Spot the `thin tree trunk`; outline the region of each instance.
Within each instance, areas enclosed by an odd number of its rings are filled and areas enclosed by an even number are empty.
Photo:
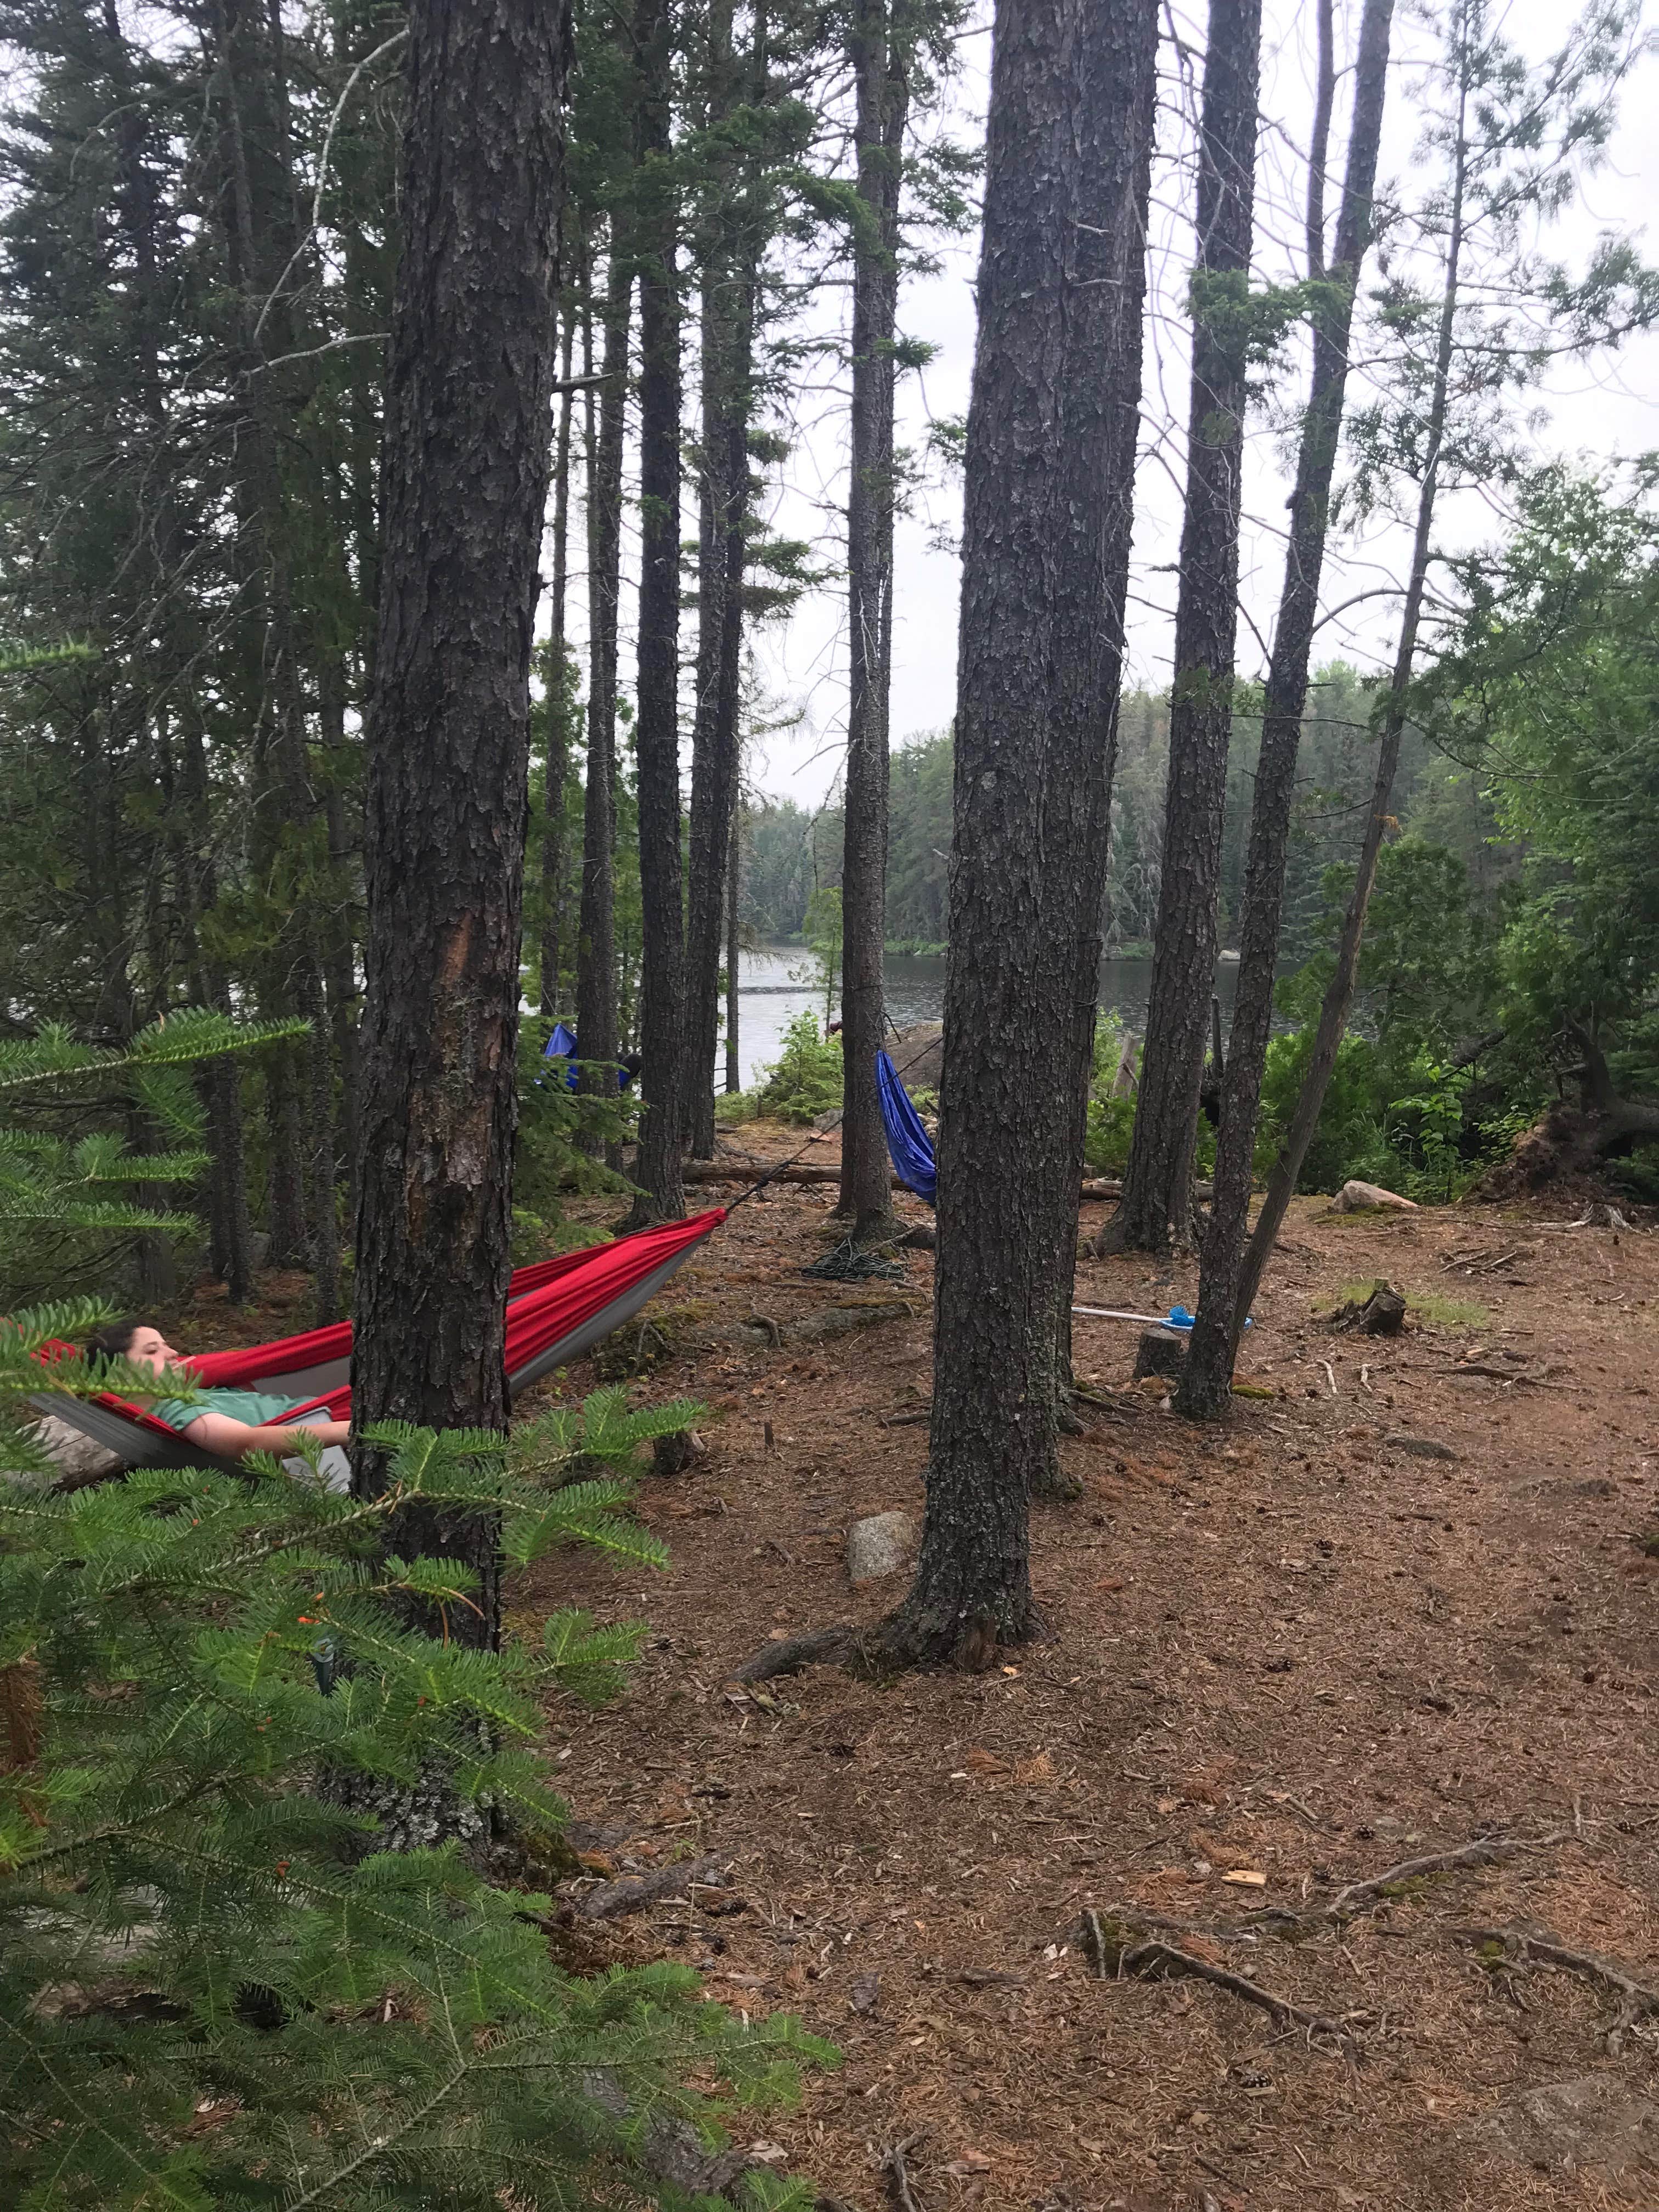
[[[504,1316],[508,1286],[523,867],[528,811],[529,677],[548,465],[568,15],[529,0],[411,0],[401,254],[388,355],[378,644],[367,732],[367,992],[362,1049],[362,1151],[354,1421],[507,1429]],[[398,1530],[398,1544],[464,1559],[479,1576],[473,1607],[453,1607],[448,1632],[483,1646],[499,1641],[501,1565],[495,1528],[489,1519],[419,1515]],[[359,1445],[355,1483],[371,1495],[385,1480],[384,1457]]]
[[[632,297],[632,249],[620,211],[612,213],[603,327],[602,382],[598,405],[598,434],[588,486],[589,672],[584,838],[577,966],[577,1032],[580,1042],[579,1086],[583,1091],[614,1097],[619,1048],[615,903],[615,815],[617,681],[623,461]]]
[[[1361,23],[1346,170],[1327,289],[1312,318],[1314,351],[1311,392],[1302,430],[1284,583],[1267,686],[1247,859],[1240,935],[1241,957],[1222,1092],[1212,1203],[1201,1253],[1199,1310],[1176,1401],[1182,1412],[1210,1415],[1227,1408],[1237,1343],[1234,1326],[1250,1197],[1253,1150],[1271,1022],[1297,758],[1316,616],[1331,489],[1345,398],[1352,313],[1362,265],[1372,236],[1372,198],[1386,92],[1393,0],[1366,0]],[[1322,169],[1327,150],[1320,145],[1314,157]]]
[[[883,1043],[895,488],[893,478],[895,363],[902,147],[909,95],[905,53],[895,40],[892,0],[854,0],[848,38],[856,88],[857,189],[866,219],[854,230],[851,432],[848,520],[850,661],[848,748],[843,815],[842,1036],[843,1059],[842,1170],[838,1211],[853,1220],[854,1237],[868,1233],[890,1214],[890,1171],[876,1080],[876,1058]]]
[[[565,790],[568,775],[569,733],[567,690],[567,603],[573,408],[574,395],[570,389],[575,321],[574,301],[568,293],[562,325],[559,411],[554,476],[555,500],[550,589],[547,744],[544,768],[543,836],[541,859],[540,1013],[556,1017],[560,1010],[560,981],[562,946]]]
[[[1305,246],[1308,277],[1315,280],[1325,275],[1325,222],[1324,203],[1331,124],[1334,100],[1334,0],[1316,0],[1317,60],[1316,103],[1308,169],[1305,224]]]
[[[1462,79],[1448,220],[1445,278],[1412,559],[1394,668],[1380,718],[1380,742],[1370,805],[1353,889],[1346,914],[1334,971],[1324,994],[1312,1054],[1285,1141],[1268,1180],[1261,1212],[1245,1255],[1236,1298],[1233,1335],[1236,1346],[1288,1208],[1334,1070],[1354,991],[1368,907],[1389,818],[1389,801],[1399,759],[1424,599],[1451,379],[1464,224],[1468,147],[1464,130],[1469,92],[1466,42],[1460,49]]]
[[[743,809],[740,799],[733,806],[726,877],[726,1006],[725,1044],[726,1075],[725,1088],[728,1096],[741,1092],[739,1020],[739,985],[741,941]]]
[[[752,356],[760,255],[763,248],[758,154],[750,154],[738,177],[728,181],[705,249],[702,308],[702,420],[699,556],[699,624],[690,831],[690,888],[686,941],[686,1128],[694,1158],[712,1158],[723,902],[740,746],[742,594],[747,547]],[[728,118],[739,91],[731,45],[732,0],[717,0],[709,15],[710,120]],[[769,40],[765,0],[757,0],[748,70],[750,100],[757,110],[767,98]]]
[[[896,1656],[979,1665],[1039,1628],[1029,1578],[1029,1502],[1055,1482],[1056,1348],[1069,1282],[1080,1172],[1080,1081],[1092,1024],[1133,486],[1157,27],[1156,0],[1000,0],[995,20],[976,356],[969,427],[939,1176],[933,1415],[923,1536],[915,1585],[887,1630]]]
[[[1249,371],[1235,286],[1247,283],[1251,255],[1261,0],[1212,0],[1205,71],[1196,215],[1197,239],[1186,502],[1181,552],[1159,902],[1139,1098],[1120,1208],[1098,1237],[1096,1249],[1163,1251],[1191,1241],[1193,1169],[1209,1002],[1213,991],[1227,762],[1231,728],[1244,421]]]
[[[641,1030],[644,1109],[635,1178],[643,1192],[629,1218],[634,1227],[683,1217],[680,1090],[683,1074],[684,917],[678,739],[678,659],[681,363],[678,258],[678,205],[671,173],[672,16],[668,0],[639,0],[635,28],[640,69],[638,228],[642,366],[641,388],[641,580],[639,605],[636,743],[641,905]]]

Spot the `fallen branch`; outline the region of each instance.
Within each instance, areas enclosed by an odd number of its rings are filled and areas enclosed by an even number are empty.
[[[1112,1979],[1131,1975],[1157,1978],[1190,1978],[1205,1981],[1267,2013],[1279,2025],[1298,2027],[1309,2033],[1345,2039],[1358,2014],[1338,2020],[1310,2012],[1249,1978],[1155,1936],[1146,1936],[1127,1920],[1113,1920],[1091,1910],[1083,1914],[1084,1947],[1098,1978]]]
[[[710,1856],[696,1861],[661,1869],[646,1875],[604,1881],[573,1904],[574,1915],[580,1919],[593,1921],[613,1918],[638,1911],[692,1886],[721,1887],[732,1864],[728,1856]]]
[[[795,1672],[813,1662],[839,1661],[852,1650],[859,1632],[851,1624],[843,1624],[769,1643],[727,1675],[726,1680],[739,1683],[757,1682]]]
[[[921,2208],[910,2188],[905,2162],[905,2154],[921,2138],[912,2136],[889,2146],[882,2160],[890,2212],[921,2212]]]

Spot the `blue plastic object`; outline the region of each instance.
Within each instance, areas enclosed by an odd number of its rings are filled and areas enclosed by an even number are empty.
[[[933,1146],[889,1055],[884,1050],[877,1053],[876,1066],[879,1103],[894,1170],[899,1182],[929,1205],[936,1203],[937,1176]]]
[[[1189,1331],[1194,1326],[1195,1317],[1183,1305],[1179,1304],[1170,1310],[1165,1325],[1172,1329]],[[1253,1320],[1247,1319],[1244,1325],[1248,1328],[1253,1326]]]
[[[562,1058],[573,1064],[580,1054],[575,1033],[561,1020],[556,1024],[544,1050],[544,1058]],[[567,1066],[565,1087],[574,1092],[579,1088],[578,1069],[572,1064]],[[627,1068],[618,1068],[618,1090],[625,1090],[632,1079]]]

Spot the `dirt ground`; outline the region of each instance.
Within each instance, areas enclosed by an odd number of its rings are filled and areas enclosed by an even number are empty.
[[[687,1475],[642,1484],[641,1513],[672,1546],[672,1569],[653,1578],[566,1556],[519,1579],[510,1609],[527,1626],[558,1603],[651,1623],[646,1653],[623,1701],[597,1717],[550,1710],[548,1743],[576,1814],[614,1839],[595,1875],[720,1851],[735,1869],[724,1893],[697,1891],[597,1931],[593,1958],[684,1957],[732,2006],[795,2012],[842,2051],[842,2065],[808,2078],[800,2110],[760,2123],[790,2166],[858,2212],[902,2203],[881,2162],[901,2144],[916,2212],[975,2205],[1031,2212],[1242,2212],[1659,2206],[1659,2026],[1584,1973],[1480,1950],[1460,1929],[1525,1927],[1659,1986],[1659,1775],[1654,1761],[1656,1481],[1659,1233],[1549,1230],[1577,1204],[1346,1218],[1299,1200],[1260,1299],[1240,1375],[1261,1389],[1214,1430],[1188,1425],[1129,1378],[1135,1328],[1079,1320],[1075,1366],[1104,1401],[1062,1452],[1084,1494],[1033,1517],[1034,1579],[1053,1634],[988,1674],[871,1680],[820,1666],[746,1696],[727,1677],[768,1637],[884,1613],[903,1577],[849,1589],[842,1544],[858,1516],[921,1503],[926,1423],[883,1424],[929,1392],[932,1254],[906,1253],[904,1285],[809,1282],[799,1271],[826,1248],[832,1191],[777,1187],[738,1211],[664,1298],[703,1322],[797,1321],[826,1304],[906,1301],[896,1321],[820,1344],[666,1359],[632,1386],[641,1401],[701,1396],[708,1454]],[[1096,1977],[1079,1942],[1081,1915],[1120,1907],[1212,1932],[1167,1937],[1330,2023],[1310,2033],[1199,1979]],[[1352,1914],[1285,1936],[1235,1926],[1266,1905],[1315,1915],[1343,1886],[1492,1833],[1534,1840],[1493,1863],[1402,1881]],[[1195,1270],[1127,1259],[1079,1267],[1079,1302],[1157,1310],[1195,1293]],[[1380,1275],[1425,1305],[1398,1340],[1339,1334],[1316,1319],[1348,1284]],[[743,1149],[781,1151],[795,1133],[743,1131]]]

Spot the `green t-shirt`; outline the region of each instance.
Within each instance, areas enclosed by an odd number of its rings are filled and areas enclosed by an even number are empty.
[[[215,1389],[205,1391],[200,1402],[167,1400],[153,1404],[147,1409],[154,1419],[180,1433],[207,1412],[221,1413],[255,1427],[280,1421],[284,1415],[308,1401],[228,1389]]]

